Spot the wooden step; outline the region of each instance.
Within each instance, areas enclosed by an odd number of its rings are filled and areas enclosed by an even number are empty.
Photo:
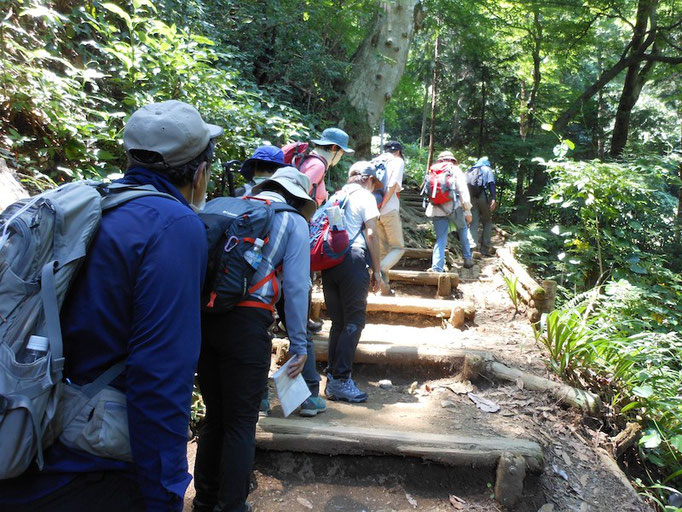
[[[367,300],[367,312],[390,312],[402,314],[413,314],[432,317],[441,317],[447,320],[453,317],[454,314],[463,316],[462,320],[473,320],[475,316],[475,310],[472,302],[460,300],[448,300],[407,297],[385,296],[369,294]],[[321,308],[326,308],[324,301],[324,297],[322,292],[317,292],[312,294],[312,300],[313,306],[320,305]]]
[[[449,279],[452,289],[456,289],[460,282],[460,278],[459,274],[451,272],[430,272],[422,271],[400,270],[389,270],[388,274],[390,281],[402,282],[406,283],[438,286],[441,281],[445,278]]]
[[[449,372],[455,372],[463,367],[467,358],[475,357],[490,362],[494,360],[492,354],[481,350],[461,349],[424,345],[419,346],[399,345],[384,341],[362,341],[358,344],[353,362],[367,364],[385,364],[398,367],[404,366],[413,367],[434,367],[447,368]],[[313,338],[316,360],[322,362],[326,362],[328,354],[328,335],[318,335]],[[285,361],[288,357],[289,341],[280,337],[272,340],[273,350],[282,355],[278,359]]]
[[[256,446],[261,449],[335,455],[385,455],[408,456],[452,466],[470,465],[488,467],[496,467],[502,454],[510,454],[524,458],[528,469],[535,471],[540,469],[544,455],[539,444],[529,440],[496,436],[474,436],[405,431],[382,428],[365,428],[343,423],[321,422],[292,416],[288,418],[267,417],[259,419],[256,431]]]

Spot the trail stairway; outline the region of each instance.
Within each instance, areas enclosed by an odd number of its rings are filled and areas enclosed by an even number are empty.
[[[627,495],[635,503],[632,489],[606,471],[617,489],[604,487],[595,475],[577,484],[562,477],[574,478],[569,462],[577,467],[592,468],[604,462],[595,455],[584,456],[582,446],[574,447],[569,419],[561,423],[558,416],[577,417],[576,408],[598,407],[591,398],[559,383],[546,380],[528,320],[515,315],[510,301],[503,293],[498,257],[477,258],[473,269],[462,269],[449,254],[451,272],[442,274],[427,273],[431,251],[410,248],[390,277],[396,296],[369,295],[366,324],[356,353],[353,378],[370,396],[366,404],[328,403],[328,411],[313,418],[284,417],[272,390],[273,414],[259,420],[256,432],[255,486],[250,496],[256,511],[315,510],[373,511],[406,510],[500,510],[498,503],[511,510],[536,511],[548,500],[548,493],[565,493],[554,500],[569,505],[555,510],[602,510],[614,492]],[[314,313],[325,320],[323,330],[313,338],[320,374],[326,360],[329,323],[325,312],[322,291],[319,285],[313,294]],[[288,340],[273,339],[273,371],[288,358]],[[627,504],[621,510],[641,510]],[[324,375],[319,391],[324,394]],[[575,408],[562,408],[561,402]],[[193,450],[190,445],[190,468]]]

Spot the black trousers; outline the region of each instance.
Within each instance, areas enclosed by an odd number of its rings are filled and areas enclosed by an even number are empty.
[[[25,505],[13,506],[0,504],[0,511],[5,512],[117,512],[123,511],[140,512],[146,510],[145,504],[137,482],[127,474],[117,471],[110,471],[106,472],[99,472],[83,473],[66,485],[50,495]]]
[[[350,377],[355,353],[365,322],[367,299],[370,281],[367,265],[366,253],[364,249],[351,248],[341,264],[329,269],[322,271],[323,289],[327,312],[331,319],[332,323],[329,336],[327,373],[336,379],[345,379]]]
[[[194,502],[195,510],[221,512],[246,510],[245,503],[249,490],[249,483],[255,451],[255,432],[260,402],[266,382],[270,365],[271,343],[268,328],[272,321],[272,312],[259,308],[238,307],[224,315],[203,315],[202,320],[202,345],[198,368],[199,384],[206,409],[206,415],[200,429],[194,475],[196,497]]]

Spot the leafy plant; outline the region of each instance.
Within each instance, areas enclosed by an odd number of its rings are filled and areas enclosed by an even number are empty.
[[[518,283],[518,279],[516,276],[510,277],[503,275],[504,280],[507,288],[506,289],[508,295],[514,306],[515,310],[514,317],[518,314],[518,308],[520,299],[517,288]]]

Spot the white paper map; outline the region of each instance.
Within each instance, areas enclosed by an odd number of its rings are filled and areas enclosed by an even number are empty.
[[[296,378],[292,379],[286,373],[289,366],[294,359],[292,356],[273,376],[276,390],[285,418],[289,415],[311,395],[310,391],[300,373]]]

